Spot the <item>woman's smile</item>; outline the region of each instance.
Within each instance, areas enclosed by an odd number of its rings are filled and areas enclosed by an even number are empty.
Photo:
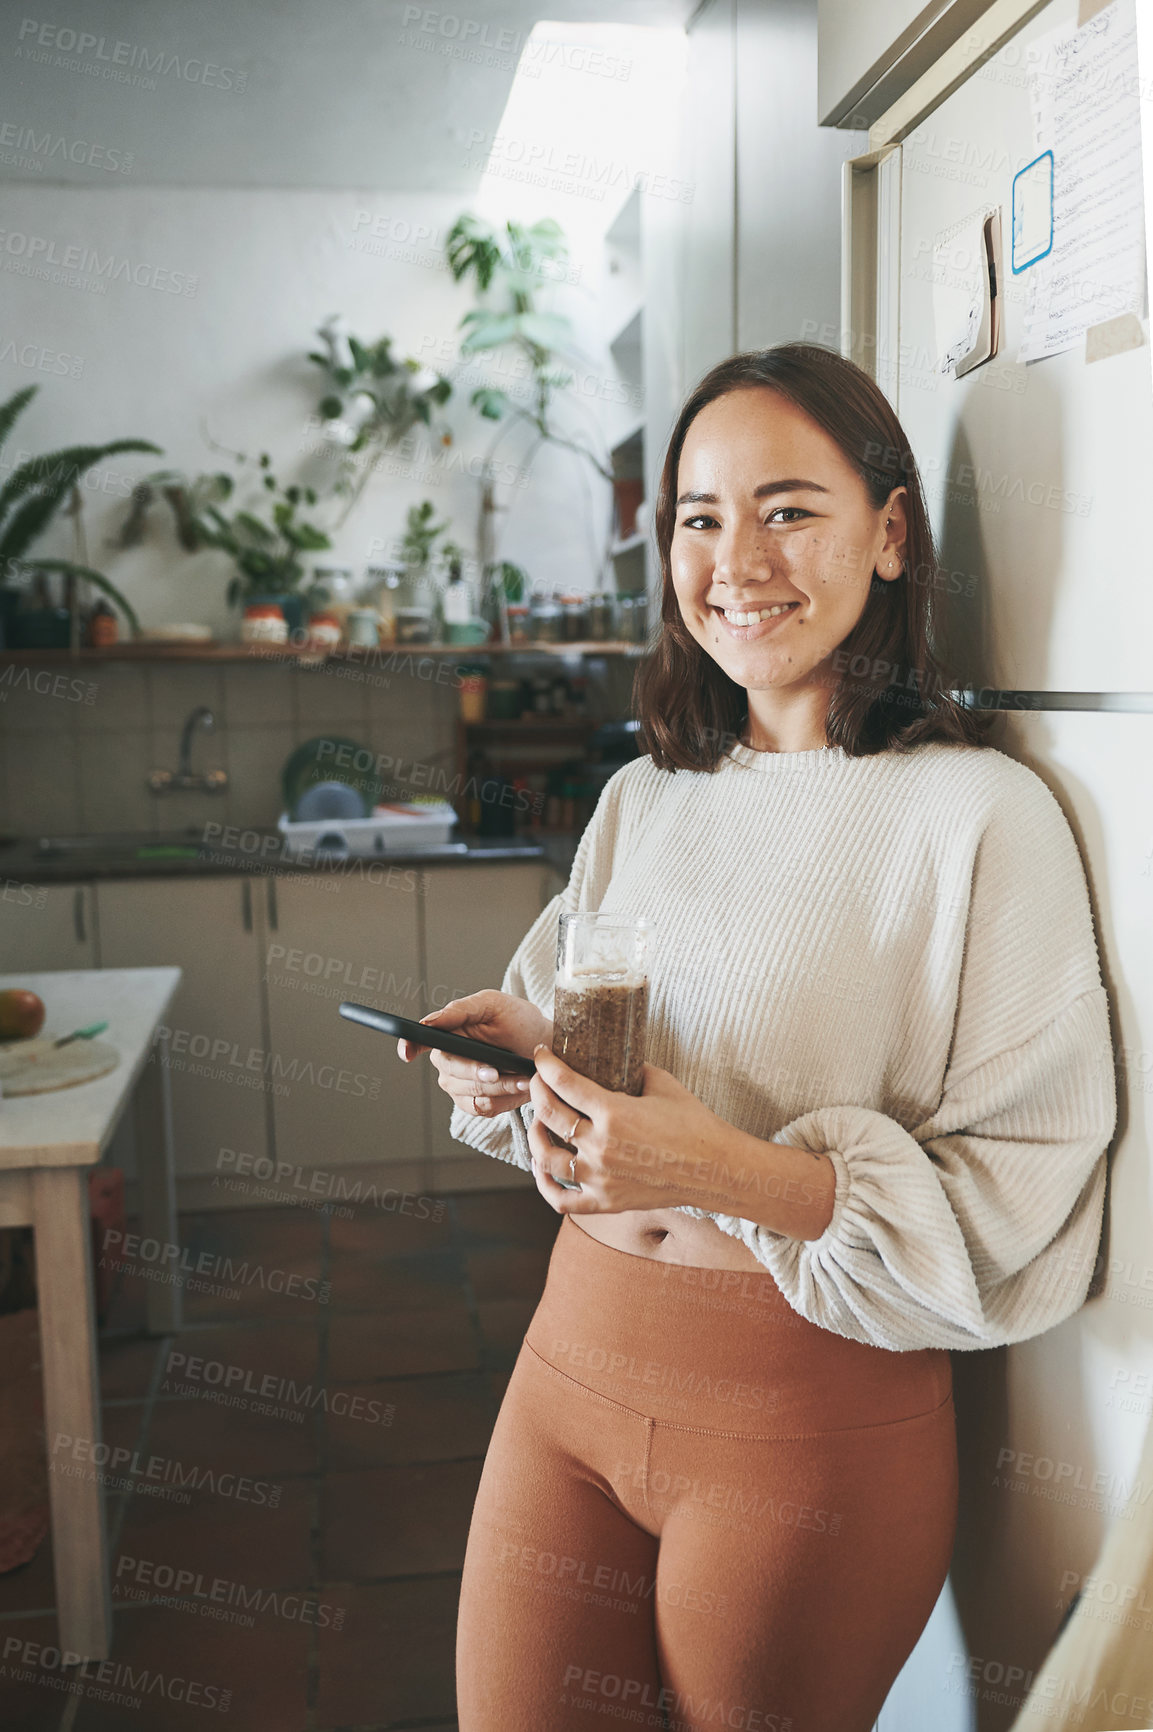
[[[738,641],[756,641],[784,626],[802,605],[798,600],[793,602],[765,604],[761,607],[751,606],[742,607],[723,605],[712,606],[711,610],[723,624],[729,635]]]

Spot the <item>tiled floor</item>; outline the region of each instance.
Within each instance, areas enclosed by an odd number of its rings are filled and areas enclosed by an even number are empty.
[[[534,1191],[504,1190],[447,1197],[441,1218],[361,1207],[347,1220],[291,1207],[182,1216],[180,1235],[188,1281],[183,1332],[159,1342],[140,1334],[148,1264],[125,1278],[101,1345],[104,1443],[130,1451],[131,1490],[107,1489],[115,1614],[113,1659],[69,1696],[51,1652],[56,1641],[50,1548],[0,1582],[0,1725],[8,1732],[150,1732],[228,1726],[247,1732],[453,1732],[453,1647],[460,1568],[480,1468],[509,1371],[540,1293],[559,1218]]]

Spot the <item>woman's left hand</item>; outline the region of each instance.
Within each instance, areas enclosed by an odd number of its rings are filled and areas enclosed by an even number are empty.
[[[541,1045],[533,1054],[537,1068],[528,1093],[535,1115],[528,1134],[538,1190],[558,1213],[590,1214],[664,1208],[690,1203],[707,1207],[707,1176],[720,1153],[726,1131],[731,1139],[734,1132],[667,1071],[645,1063],[643,1070],[643,1093],[638,1096],[607,1090],[577,1073],[547,1047]],[[545,1127],[567,1142],[579,1114],[573,1146],[577,1152],[575,1176],[581,1190],[568,1190],[556,1179],[569,1179],[571,1153],[552,1144]],[[690,1173],[698,1182],[689,1188]]]

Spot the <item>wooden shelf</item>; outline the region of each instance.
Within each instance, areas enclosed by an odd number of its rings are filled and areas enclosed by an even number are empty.
[[[431,655],[455,657],[463,662],[494,655],[595,656],[600,655],[638,657],[646,653],[646,645],[632,642],[584,640],[578,642],[509,644],[491,642],[478,645],[414,644],[392,643],[373,648],[355,648],[326,651],[284,645],[229,642],[202,644],[125,643],[101,648],[61,649],[0,649],[0,664],[89,664],[105,662],[242,662],[288,663],[315,666],[328,662],[359,663],[371,667],[396,665],[396,658]]]

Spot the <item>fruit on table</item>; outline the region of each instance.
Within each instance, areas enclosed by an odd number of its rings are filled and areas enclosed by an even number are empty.
[[[43,1025],[45,1017],[45,1006],[40,997],[31,991],[20,989],[8,989],[0,991],[0,1039],[27,1038],[38,1034]]]

